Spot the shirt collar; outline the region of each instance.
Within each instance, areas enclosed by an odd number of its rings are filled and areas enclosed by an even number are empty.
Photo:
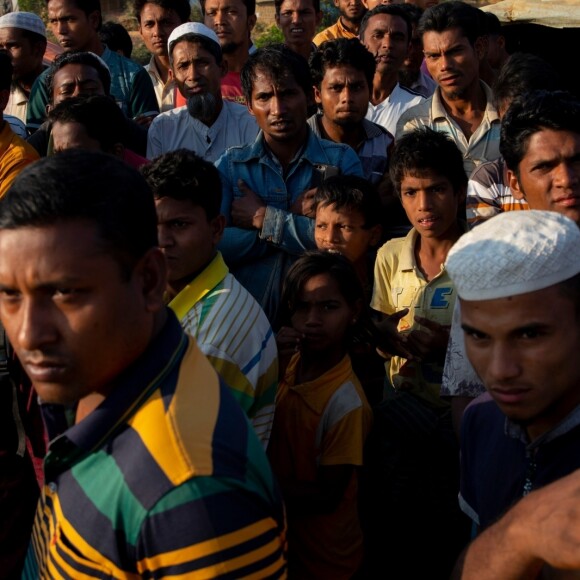
[[[496,109],[492,103],[493,96],[492,91],[486,83],[480,80],[480,84],[484,91],[486,99],[486,107],[484,116],[488,117],[489,122],[495,121],[499,121],[499,117]],[[442,118],[446,118],[449,117],[443,105],[441,97],[441,91],[438,86],[433,93],[431,106],[433,119]]]

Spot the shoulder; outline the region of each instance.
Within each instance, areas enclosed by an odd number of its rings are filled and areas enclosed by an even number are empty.
[[[499,184],[504,184],[504,161],[501,157],[496,160],[485,162],[474,169],[469,178],[469,180],[485,186],[489,186]]]

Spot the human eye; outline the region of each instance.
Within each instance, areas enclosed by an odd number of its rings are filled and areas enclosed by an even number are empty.
[[[315,225],[316,228],[322,230],[326,230],[327,228],[327,224],[322,222],[317,222]]]
[[[21,294],[18,290],[11,288],[6,287],[2,287],[0,290],[0,300],[4,302],[14,302],[20,299]]]
[[[339,308],[340,304],[338,302],[332,301],[328,301],[330,302],[325,302],[323,305],[323,309],[326,311],[333,311]]]
[[[488,336],[484,333],[477,330],[473,328],[467,327],[463,327],[465,338],[473,342],[483,342]]]
[[[406,190],[402,190],[401,194],[405,197],[414,197],[416,194],[416,190],[410,189],[404,189]]]
[[[49,24],[52,25],[56,25],[57,23],[57,19],[55,18],[49,18]]]
[[[342,231],[349,233],[353,231],[355,227],[350,224],[342,224],[340,227]]]
[[[189,226],[188,222],[184,220],[180,220],[176,219],[177,220],[172,220],[169,225],[172,229],[177,230],[181,230],[185,229]]]

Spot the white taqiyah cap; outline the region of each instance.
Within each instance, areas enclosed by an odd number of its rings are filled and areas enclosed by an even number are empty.
[[[0,28],[17,28],[30,31],[38,34],[46,38],[46,29],[43,21],[38,15],[28,12],[10,12],[0,17]]]
[[[189,34],[193,34],[203,36],[216,43],[219,49],[221,50],[218,37],[213,30],[201,23],[197,22],[186,22],[174,29],[171,33],[168,40],[168,52],[171,53],[172,45],[174,43],[181,37]]]
[[[569,279],[580,272],[580,230],[574,221],[556,212],[532,210],[522,210],[502,213],[463,235],[449,252],[445,265],[461,300],[484,300],[495,299],[537,291]]]

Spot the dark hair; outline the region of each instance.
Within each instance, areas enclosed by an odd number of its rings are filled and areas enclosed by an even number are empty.
[[[400,4],[400,5],[407,13],[411,24],[418,24],[419,21],[424,11],[418,5],[408,3]]]
[[[172,41],[169,46],[169,51],[168,51],[170,63],[173,63],[173,51],[176,44],[180,42],[187,42],[200,45],[201,47],[212,55],[218,65],[222,63],[222,50],[219,44],[201,34],[187,33]]]
[[[275,11],[276,15],[280,15],[281,5],[283,4],[284,0],[274,0]],[[316,13],[320,12],[320,0],[311,0],[312,2],[313,7]]]
[[[74,4],[76,8],[84,12],[87,17],[92,13],[96,11],[99,13],[99,19],[97,28],[97,32],[101,28],[102,24],[102,12],[101,7],[100,0],[71,0]],[[47,0],[47,6],[50,1],[51,0]]]
[[[556,285],[562,295],[569,299],[574,303],[576,311],[576,316],[578,320],[580,317],[580,273],[568,279]]]
[[[580,99],[568,92],[539,90],[524,94],[512,102],[501,122],[500,151],[505,160],[507,167],[513,171],[519,178],[519,166],[521,161],[526,154],[530,137],[534,134],[545,129],[560,131],[569,131],[580,135]]]
[[[133,44],[130,35],[125,27],[116,22],[108,21],[103,24],[99,32],[99,36],[102,42],[112,51],[120,51],[126,58],[130,58],[133,50]]]
[[[323,181],[316,191],[314,198],[314,205],[324,207],[334,204],[337,210],[346,209],[359,212],[364,216],[364,228],[369,228],[382,223],[383,206],[376,188],[366,179],[351,175],[343,175],[330,177]]]
[[[378,14],[384,14],[401,17],[405,21],[407,28],[407,41],[410,42],[412,35],[412,23],[408,11],[404,8],[402,4],[394,4],[384,5],[380,4],[371,10],[366,12],[361,22],[359,30],[359,37],[362,41],[369,20],[374,16]]]
[[[151,248],[157,246],[157,218],[152,194],[142,175],[118,158],[102,153],[77,150],[70,150],[58,155],[45,157],[28,166],[18,175],[8,192],[0,202],[0,229],[16,229],[24,227],[44,227],[77,220],[84,220],[96,226],[105,249],[117,259],[124,274],[129,276],[136,262]]]
[[[47,116],[51,123],[78,123],[84,127],[89,137],[98,141],[102,150],[109,153],[116,143],[125,143],[126,117],[113,99],[107,96],[99,95],[90,96],[80,96],[67,99],[55,106]]]
[[[313,85],[309,67],[306,59],[282,44],[272,44],[257,50],[249,56],[241,71],[241,85],[247,103],[251,105],[251,99],[253,84],[256,78],[257,70],[261,70],[271,76],[274,82],[278,82],[285,76],[290,74],[302,89],[308,100],[312,97]]]
[[[179,149],[156,157],[150,164],[143,166],[141,170],[156,199],[167,197],[179,200],[187,200],[203,209],[209,221],[220,214],[220,210],[222,198],[222,185],[219,172],[213,164],[204,160],[189,149]]]
[[[302,290],[306,282],[313,277],[322,274],[329,274],[337,283],[341,293],[348,305],[354,307],[359,301],[364,302],[364,292],[360,281],[352,265],[348,259],[341,255],[318,251],[308,251],[295,261],[288,271],[284,280],[282,292],[281,306],[288,322],[294,312]]]
[[[405,175],[417,175],[427,171],[431,171],[448,179],[452,185],[455,195],[467,188],[467,178],[463,165],[463,156],[453,140],[443,133],[438,132],[426,127],[421,127],[402,135],[396,142],[391,154],[389,171],[390,177],[399,196],[401,195],[401,184]]]
[[[453,28],[460,28],[464,36],[468,39],[469,43],[473,46],[476,40],[485,33],[485,20],[482,11],[464,2],[457,0],[452,0],[427,8],[423,14],[419,22],[418,31],[421,36],[425,33],[431,31],[440,33]]]
[[[248,17],[255,14],[256,2],[255,0],[241,0],[244,5],[245,5]],[[206,0],[200,0],[200,4],[202,12],[205,16],[205,6]]]
[[[559,74],[547,61],[533,54],[518,52],[512,54],[501,68],[493,86],[493,102],[495,107],[500,108],[503,104],[508,104],[517,97],[534,90],[542,89],[552,91],[562,89],[563,87]]]
[[[148,4],[154,4],[166,10],[173,10],[178,16],[181,22],[184,23],[190,20],[191,12],[191,7],[188,0],[135,0],[133,6],[133,13],[139,24],[141,21],[141,14],[145,5]]]
[[[318,49],[311,54],[309,61],[313,84],[319,88],[328,69],[336,67],[349,65],[360,70],[364,73],[369,89],[372,90],[373,82],[376,66],[375,58],[373,56],[358,39],[354,38],[349,39],[343,38],[323,42]]]
[[[13,71],[13,67],[10,54],[5,50],[0,50],[0,90],[10,90],[12,79]]]
[[[110,95],[111,77],[109,69],[102,60],[91,52],[79,51],[69,51],[58,55],[54,60],[47,74],[46,81],[45,80],[49,95],[49,100],[52,104],[53,99],[54,81],[54,77],[59,70],[70,64],[78,64],[88,66],[94,68],[97,72],[106,95]]]

